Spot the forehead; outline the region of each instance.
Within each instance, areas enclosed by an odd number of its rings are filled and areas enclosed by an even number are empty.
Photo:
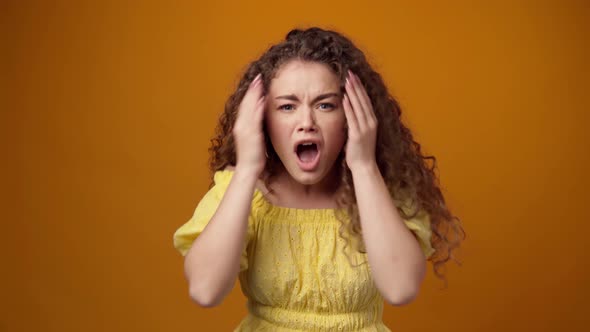
[[[322,63],[296,60],[293,60],[282,65],[278,70],[274,78],[271,80],[269,89],[271,94],[286,93],[321,93],[329,90],[338,92],[340,83],[337,75],[333,73],[327,65]]]

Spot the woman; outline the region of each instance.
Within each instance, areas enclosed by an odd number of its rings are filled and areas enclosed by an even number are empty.
[[[297,330],[346,331],[389,331],[381,319],[384,300],[393,305],[407,304],[416,297],[426,271],[426,261],[431,260],[439,277],[438,266],[448,260],[459,241],[450,241],[442,231],[446,229],[458,234],[462,229],[457,218],[448,211],[434,173],[435,164],[431,167],[424,161],[435,157],[424,157],[408,129],[402,123],[400,106],[390,95],[379,74],[372,69],[362,52],[343,34],[318,28],[290,31],[283,42],[273,46],[248,67],[235,92],[226,103],[211,149],[210,168],[214,175],[214,184],[199,203],[191,219],[174,232],[174,245],[185,258],[185,273],[192,298],[202,306],[217,306],[231,290],[237,277],[248,300],[249,313],[235,331],[288,331]]]

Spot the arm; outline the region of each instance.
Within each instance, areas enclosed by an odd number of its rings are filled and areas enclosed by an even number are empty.
[[[362,229],[362,235],[366,246],[367,254],[373,277],[377,287],[387,302],[393,305],[403,305],[413,300],[417,294],[426,272],[426,260],[419,243],[398,213],[387,187],[377,165],[375,152],[378,120],[373,110],[372,103],[358,76],[349,71],[345,86],[347,91],[343,99],[343,106],[347,120],[349,135],[345,153],[347,165],[351,169]]]
[[[220,304],[233,287],[240,269],[240,260],[248,227],[248,218],[250,213],[253,194],[259,176],[264,169],[266,161],[265,154],[264,135],[262,127],[266,100],[262,93],[262,77],[260,72],[251,83],[245,95],[240,104],[236,121],[232,130],[236,146],[237,166],[225,192],[213,216],[187,253],[185,260],[185,275],[189,283],[189,290],[191,298],[200,305],[210,307]]]
[[[232,290],[239,272],[241,254],[243,247],[248,224],[248,218],[251,208],[251,203],[257,179],[257,175],[240,168],[236,169],[225,193],[214,215],[186,255],[184,265],[186,278],[189,284],[190,297],[201,306],[212,307],[220,304],[228,293]]]
[[[397,210],[376,164],[365,167],[355,168],[352,172],[354,184],[362,227],[362,232],[373,277],[377,287],[388,303],[395,305],[401,305],[409,303],[416,297],[426,272],[426,259],[416,238],[406,225]]]

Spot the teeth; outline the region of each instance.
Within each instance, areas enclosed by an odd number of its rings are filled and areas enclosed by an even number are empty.
[[[304,143],[301,145],[307,146],[312,145],[315,143]]]

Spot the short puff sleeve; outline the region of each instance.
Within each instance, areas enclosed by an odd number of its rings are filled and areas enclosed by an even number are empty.
[[[409,229],[413,232],[416,237],[425,256],[428,259],[435,251],[430,241],[432,233],[430,222],[430,216],[426,211],[422,210],[412,218],[403,221]]]
[[[214,175],[214,185],[203,197],[198,204],[191,218],[176,230],[173,236],[173,245],[182,256],[186,256],[194,241],[202,232],[215,213],[227,189],[234,172],[227,170],[217,171]],[[248,225],[240,262],[240,272],[248,269],[248,259],[247,248],[252,236],[252,213],[250,213],[248,220]]]

